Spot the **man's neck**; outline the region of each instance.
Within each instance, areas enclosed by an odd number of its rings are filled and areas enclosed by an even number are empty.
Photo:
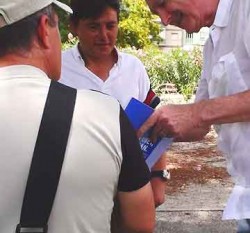
[[[85,63],[85,67],[86,67],[97,76],[104,81],[108,78],[110,70],[111,70],[114,65],[115,64],[116,64],[118,60],[118,56],[117,52],[115,48],[114,49],[111,53],[106,56],[104,56],[98,57],[85,54],[84,55],[80,48],[80,47],[78,44],[78,49],[81,56]]]
[[[32,64],[31,64],[31,60],[27,59],[27,56],[23,55],[13,54],[8,54],[0,58],[0,67],[15,65],[20,65],[18,64],[27,65],[34,65]]]
[[[41,56],[34,56],[32,52],[23,53],[21,50],[20,52],[14,53],[10,53],[0,58],[0,67],[12,66],[17,65],[26,65],[35,67],[43,71],[47,74],[49,73],[47,69],[44,61]]]
[[[84,60],[85,64],[91,64],[95,63],[101,65],[99,64],[113,63],[113,66],[118,60],[118,55],[116,49],[114,48],[112,52],[109,54],[101,56],[95,56],[91,54],[84,53],[81,48],[79,44],[78,45],[77,47],[82,59]]]

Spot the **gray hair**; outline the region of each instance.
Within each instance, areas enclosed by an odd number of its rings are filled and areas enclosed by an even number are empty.
[[[50,6],[46,7],[32,15],[25,18],[17,22],[7,26],[0,28],[0,57],[2,57],[10,53],[16,53],[22,51],[28,51],[31,47],[31,43],[33,39],[37,34],[37,28],[39,24],[39,21],[42,15],[47,15],[49,19],[49,25],[53,27],[54,27],[58,24],[57,23],[54,18],[55,12],[52,5],[48,5]]]

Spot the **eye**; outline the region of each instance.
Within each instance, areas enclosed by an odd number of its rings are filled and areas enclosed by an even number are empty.
[[[117,23],[115,23],[111,22],[113,23],[108,23],[107,25],[107,29],[111,30],[117,27]]]
[[[157,0],[153,6],[153,8],[157,9],[160,8],[164,7],[164,6],[166,2],[165,0],[158,0],[158,2]]]
[[[97,24],[89,24],[89,29],[93,31],[97,30],[99,27],[99,25]]]
[[[163,7],[165,4],[165,0],[159,0],[157,3],[157,7]]]
[[[155,2],[150,8],[151,12],[154,14],[158,14],[159,9],[163,8],[165,5],[166,1],[164,0],[159,0],[155,1]]]

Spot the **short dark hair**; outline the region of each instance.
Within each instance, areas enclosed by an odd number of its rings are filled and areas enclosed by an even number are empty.
[[[103,12],[106,8],[110,7],[114,9],[117,13],[118,18],[119,18],[120,8],[120,1],[118,0],[71,0],[70,5],[74,13],[70,15],[70,19],[73,23],[77,24],[80,19],[87,19],[92,18],[94,19],[99,17]]]
[[[54,27],[57,24],[55,20],[54,15],[55,14],[54,9],[52,5],[48,5],[50,6],[46,7],[32,15],[25,18],[17,22],[7,26],[1,28],[0,31],[0,57],[2,57],[9,53],[15,53],[29,50],[31,47],[31,43],[33,39],[37,34],[37,28],[39,24],[40,17],[43,15],[47,15],[49,19],[49,24]]]

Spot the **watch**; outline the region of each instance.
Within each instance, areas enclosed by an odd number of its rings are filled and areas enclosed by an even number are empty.
[[[151,171],[151,178],[157,177],[162,179],[162,180],[166,181],[170,179],[170,172],[166,169],[162,170],[155,170]]]

